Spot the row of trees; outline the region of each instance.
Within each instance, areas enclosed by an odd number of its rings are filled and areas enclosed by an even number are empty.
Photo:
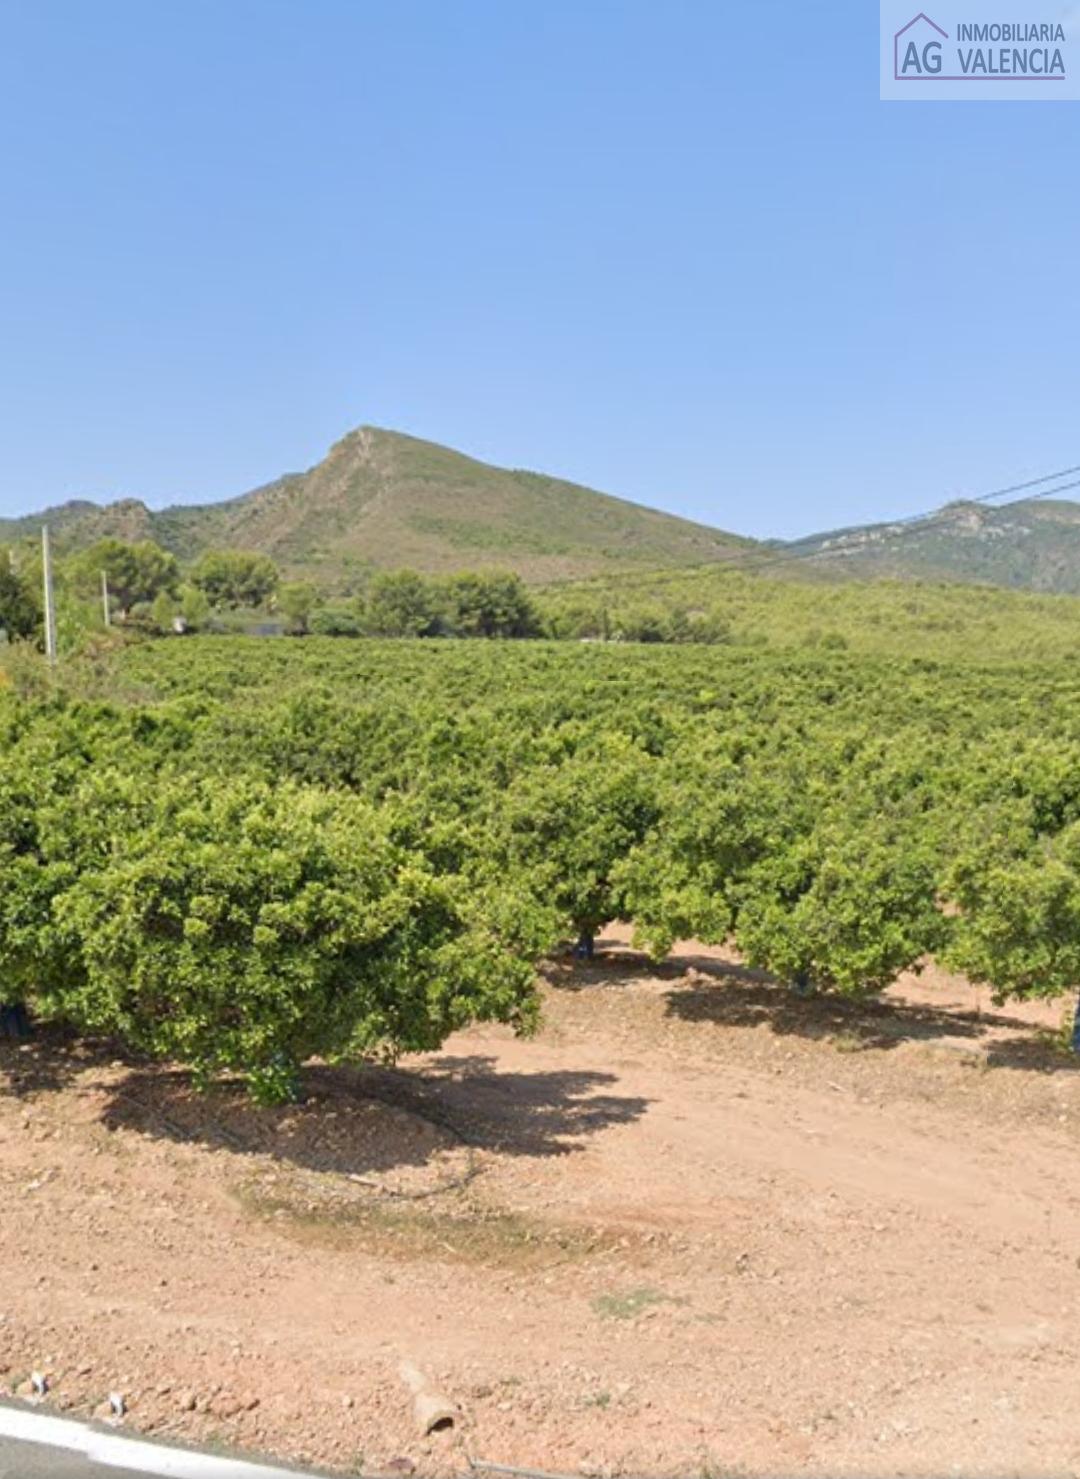
[[[374,574],[361,592],[345,599],[329,596],[310,581],[282,582],[274,562],[262,554],[210,549],[185,571],[173,555],[151,542],[131,543],[109,538],[58,564],[58,577],[68,619],[75,632],[100,621],[102,576],[107,582],[111,608],[118,620],[157,633],[227,627],[236,613],[259,611],[282,621],[289,635],[503,638],[544,638],[665,644],[756,645],[753,631],[741,625],[737,632],[728,616],[720,610],[693,610],[681,600],[636,599],[605,590],[552,589],[534,596],[516,574],[494,571],[464,572],[434,578],[409,569]],[[16,638],[40,631],[40,567],[35,555],[23,556],[17,571],[0,556],[0,627]],[[810,626],[801,633],[802,645],[842,648],[848,644],[842,635]]]
[[[183,578],[177,558],[151,541],[132,543],[110,538],[99,541],[73,560],[68,571],[73,586],[86,597],[96,593],[104,576],[110,598],[122,619],[128,619],[135,609],[163,601],[186,602],[194,620],[204,619],[208,611],[260,607],[271,601],[278,589],[279,575],[274,562],[264,555],[240,551],[212,550],[203,553]]]
[[[239,551],[206,551],[185,574],[174,556],[150,540],[134,543],[106,537],[79,554],[56,561],[55,578],[58,596],[66,617],[78,627],[97,624],[102,614],[102,601],[107,593],[110,613],[124,623],[136,616],[155,630],[172,630],[175,618],[182,617],[185,627],[204,627],[214,612],[263,607],[272,602],[279,588],[279,574],[272,560],[262,555]],[[30,638],[40,630],[42,619],[41,566],[37,550],[0,552],[0,628],[11,638]]]
[[[528,592],[517,575],[498,572],[463,572],[444,579],[429,578],[410,570],[377,574],[363,593],[346,600],[327,600],[312,582],[282,582],[274,562],[264,555],[232,550],[208,550],[185,572],[172,554],[150,541],[134,543],[108,538],[57,564],[57,586],[68,609],[81,605],[84,626],[100,619],[104,580],[111,612],[121,621],[160,632],[203,629],[227,613],[258,610],[281,617],[289,634],[367,635],[405,637],[527,637],[543,635],[542,623]],[[0,563],[0,628],[13,638],[31,637],[41,627],[41,570],[35,553],[17,560],[13,554]]]
[[[1080,981],[1080,752],[1074,718],[1080,683],[1069,664],[1042,673],[854,662],[842,655],[716,654],[472,642],[447,649],[342,644],[311,657],[305,645],[211,642],[126,650],[121,679],[156,685],[163,698],[138,705],[0,696],[0,981],[38,1010],[190,1062],[203,1074],[240,1068],[261,1096],[288,1094],[304,1056],[359,1057],[435,1046],[447,1031],[479,1016],[528,1025],[536,1009],[531,985],[537,959],[566,938],[587,942],[608,920],[627,920],[657,957],[678,937],[736,944],[747,960],[791,981],[848,994],[876,991],[933,956],[1006,995],[1056,995]]]
[[[518,575],[500,572],[462,572],[446,578],[427,577],[411,569],[376,574],[364,592],[347,603],[320,603],[313,588],[308,587],[312,602],[306,615],[305,629],[322,634],[425,638],[449,636],[472,638],[522,638],[542,635],[542,623],[532,598]]]
[[[151,542],[131,543],[109,538],[58,566],[58,579],[68,604],[82,602],[84,624],[94,624],[100,611],[102,575],[107,582],[111,609],[117,618],[163,634],[173,631],[179,617],[183,630],[200,631],[225,614],[257,610],[282,618],[290,635],[517,638],[723,644],[735,640],[730,622],[716,613],[690,612],[684,607],[553,592],[536,599],[515,574],[500,572],[463,572],[441,579],[407,569],[375,574],[361,594],[345,599],[329,597],[309,581],[283,582],[269,557],[241,551],[207,551],[185,573],[173,555]],[[18,571],[5,567],[0,574],[0,627],[13,637],[28,637],[41,628],[40,565],[30,556]]]

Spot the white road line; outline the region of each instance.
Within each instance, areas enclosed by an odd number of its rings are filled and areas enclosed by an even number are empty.
[[[167,1447],[133,1438],[100,1431],[80,1422],[18,1407],[0,1404],[0,1436],[75,1452],[100,1465],[144,1472],[167,1479],[305,1479],[299,1471]]]

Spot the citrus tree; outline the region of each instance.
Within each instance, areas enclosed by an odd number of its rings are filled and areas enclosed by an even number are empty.
[[[390,839],[385,821],[362,799],[288,784],[273,786],[247,779],[157,778],[107,767],[88,768],[81,780],[37,809],[23,788],[9,786],[5,800],[7,845],[0,856],[0,971],[40,1013],[116,1036],[143,1051],[186,1061],[204,1078],[224,1069],[240,1070],[260,1098],[282,1098],[292,1093],[299,1064],[316,1054],[335,1060],[383,1057],[438,1047],[448,1033],[481,1018],[528,1026],[534,1014],[533,964],[517,946],[511,914],[490,891],[478,893]]]

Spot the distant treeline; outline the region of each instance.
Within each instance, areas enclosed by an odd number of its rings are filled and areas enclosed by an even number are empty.
[[[550,639],[562,641],[793,648],[907,657],[916,654],[948,659],[1042,660],[1080,655],[1080,598],[957,584],[801,578],[721,567],[645,572],[633,577],[576,580],[536,590],[512,573],[482,569],[435,577],[407,569],[370,574],[349,594],[329,594],[310,581],[285,581],[268,556],[240,551],[208,551],[186,568],[158,545],[105,539],[82,553],[55,561],[60,649],[73,651],[104,624],[106,598],[113,628],[134,635],[253,632],[344,637]],[[0,553],[0,634],[42,643],[40,552],[30,546]]]
[[[714,642],[731,640],[730,626],[722,617],[601,596],[578,599],[530,591],[515,573],[484,570],[434,577],[408,569],[373,574],[362,591],[346,596],[328,596],[310,581],[283,581],[274,562],[264,555],[232,550],[210,550],[184,571],[174,556],[152,542],[128,543],[110,538],[55,564],[62,641],[73,646],[80,634],[103,625],[106,617],[130,630],[155,635],[250,628],[256,615],[270,618],[288,635],[370,636],[416,638],[541,638],[651,642]],[[40,638],[42,626],[40,557],[34,548],[0,557],[0,626],[10,638]]]
[[[407,570],[374,575],[363,592],[342,598],[327,597],[313,582],[283,581],[276,565],[266,555],[232,550],[209,550],[185,571],[173,555],[152,542],[128,543],[110,537],[54,565],[61,644],[76,645],[79,635],[110,622],[152,635],[242,629],[257,615],[272,618],[290,635],[435,637],[439,636],[519,638],[543,635],[543,618],[520,578],[511,572],[463,572],[438,580]],[[43,626],[41,557],[36,548],[0,551],[0,628],[10,639],[40,638]]]

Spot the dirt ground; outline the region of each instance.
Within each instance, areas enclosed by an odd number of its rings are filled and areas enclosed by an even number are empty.
[[[584,1475],[894,1475],[1079,1473],[1080,1183],[1075,1183],[1080,1107],[1078,1067],[1051,1041],[1062,1007],[997,1008],[964,983],[931,971],[869,1006],[797,998],[718,952],[687,945],[658,970],[612,936],[595,962],[552,967],[542,1035],[522,1043],[502,1029],[475,1029],[394,1070],[310,1070],[302,1106],[257,1111],[236,1092],[193,1098],[184,1077],[50,1039],[0,1050],[0,1384],[27,1395],[32,1371],[48,1375],[47,1405],[87,1413],[120,1392],[130,1428],[365,1473],[460,1474],[472,1459]],[[417,1434],[399,1364],[408,1359],[460,1407],[456,1425],[424,1439]]]

